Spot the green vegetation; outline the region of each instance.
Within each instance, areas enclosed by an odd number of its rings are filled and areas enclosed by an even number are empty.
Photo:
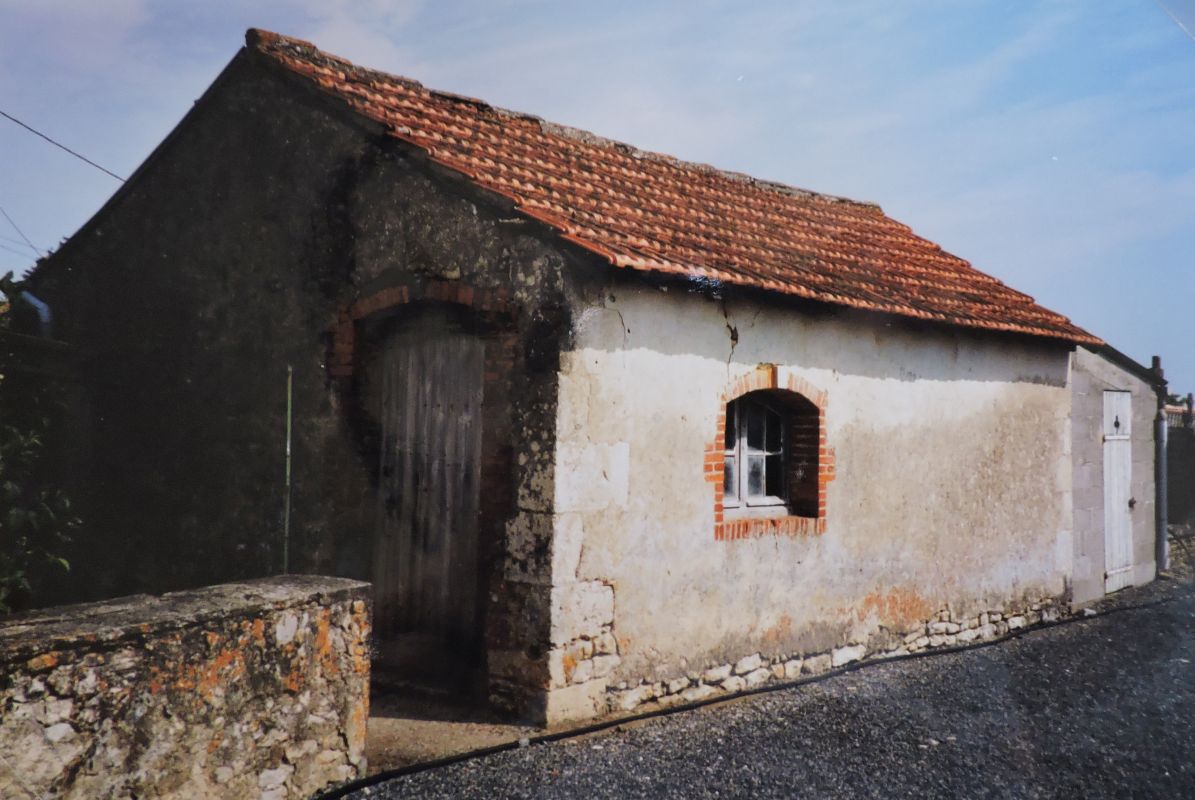
[[[69,562],[63,557],[72,533],[80,524],[67,497],[54,481],[49,464],[47,441],[60,408],[52,383],[11,375],[7,364],[0,363],[0,614],[10,613],[28,606],[37,582],[52,571],[69,571]],[[9,273],[0,279],[0,332],[7,328],[21,291],[21,284]]]

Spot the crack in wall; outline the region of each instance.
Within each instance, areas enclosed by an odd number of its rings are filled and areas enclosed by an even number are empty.
[[[737,326],[731,324],[728,308],[724,297],[720,299],[720,308],[722,312],[730,341],[730,347],[726,362],[728,376],[730,371],[730,364],[733,358],[739,339],[739,334]]]

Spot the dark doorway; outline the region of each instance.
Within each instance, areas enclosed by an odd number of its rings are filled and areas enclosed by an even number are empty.
[[[366,403],[380,426],[376,517],[373,552],[374,614],[379,667],[386,676],[431,687],[461,689],[471,682],[481,661],[481,617],[479,605],[479,500],[482,423],[484,342],[446,308],[432,307],[405,316],[401,324],[389,327],[379,339],[367,366]]]

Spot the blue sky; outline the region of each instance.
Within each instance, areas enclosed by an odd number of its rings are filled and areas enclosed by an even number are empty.
[[[169,131],[242,44],[244,29],[256,25],[303,38],[351,60],[661,152],[807,188],[877,202],[893,217],[1092,331],[1143,363],[1161,353],[1173,391],[1195,391],[1195,339],[1189,322],[1195,299],[1195,43],[1170,14],[1195,29],[1195,0],[970,0],[766,2],[459,2],[299,0],[172,2],[165,0],[0,0],[0,107],[119,174],[128,175]],[[0,204],[40,249],[52,248],[78,228],[116,188],[115,181],[0,118]],[[21,271],[32,264],[28,249],[0,217],[0,271]]]

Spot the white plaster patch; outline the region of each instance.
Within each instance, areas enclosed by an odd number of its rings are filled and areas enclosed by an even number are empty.
[[[555,517],[552,546],[552,564],[551,571],[553,583],[571,582],[575,579],[579,566],[584,537],[583,519],[577,514],[560,514]]]
[[[598,655],[593,658],[593,676],[596,678],[604,677],[611,674],[618,666],[621,659],[616,655]]]
[[[603,680],[594,680],[582,684],[578,684],[548,692],[546,696],[546,707],[545,714],[547,725],[555,724],[563,721],[589,719],[595,716],[603,710],[606,695],[607,683]]]
[[[619,307],[600,307],[587,305],[575,319],[573,326],[575,339],[578,352],[582,352],[591,346],[596,345],[598,349],[607,350],[608,344],[613,343],[620,347],[625,347],[629,342],[630,333],[627,328],[626,319]]]
[[[595,637],[601,634],[603,627],[612,623],[614,612],[614,593],[612,588],[596,580],[552,587],[551,637],[553,644],[564,644],[581,637]]]
[[[1074,543],[1073,532],[1069,529],[1063,529],[1058,532],[1055,545],[1055,567],[1061,574],[1070,574],[1073,568],[1074,550]]]
[[[572,676],[573,683],[584,683],[595,677],[594,672],[594,662],[591,660],[584,660],[577,663]]]
[[[584,447],[561,446],[557,454],[556,487],[556,512],[587,512],[626,508],[629,478],[630,446],[625,441],[609,445],[589,444]]]
[[[584,360],[574,353],[563,353],[561,357],[561,367],[558,388],[558,414],[557,425],[558,439],[567,440],[574,437],[583,437],[589,428],[589,405],[588,400],[591,378],[584,368]]]

